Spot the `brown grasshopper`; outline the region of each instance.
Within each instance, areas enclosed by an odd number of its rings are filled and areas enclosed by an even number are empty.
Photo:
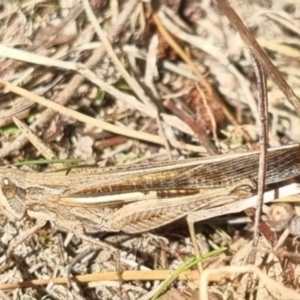
[[[196,158],[177,161],[146,163],[138,165],[120,166],[97,168],[89,168],[48,173],[27,172],[3,166],[0,170],[0,206],[11,220],[20,220],[27,215],[42,222],[51,221],[60,229],[64,231],[69,231],[82,237],[86,233],[92,233],[102,231],[123,231],[129,233],[135,233],[144,232],[164,225],[185,216],[190,212],[205,208],[211,208],[247,197],[255,193],[255,183],[257,179],[259,151],[252,151],[244,153],[227,154],[204,158]],[[300,167],[299,144],[270,149],[268,153],[268,166],[266,177],[266,184],[282,181],[300,175]]]

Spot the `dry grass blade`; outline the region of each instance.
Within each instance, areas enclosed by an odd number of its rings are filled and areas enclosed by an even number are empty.
[[[170,273],[170,270],[154,270],[144,271],[139,270],[135,271],[124,271],[122,274],[122,280],[126,281],[141,280],[139,281],[159,280],[163,280],[169,277]],[[18,288],[24,288],[32,286],[41,286],[46,285],[52,282],[56,284],[65,284],[68,282],[68,278],[62,277],[60,278],[42,279],[32,280],[24,282],[9,283],[0,285],[0,290],[12,290]],[[101,281],[118,281],[119,277],[117,276],[116,272],[101,272],[103,273],[82,275],[72,278],[72,280],[81,283],[85,283]],[[181,280],[185,280],[194,281],[199,280],[199,275],[197,271],[188,270],[180,273],[177,277]],[[220,276],[216,275],[214,279],[216,281],[220,279]]]
[[[163,138],[158,136],[152,135],[144,132],[140,132],[123,127],[121,128],[98,119],[92,118],[62,106],[59,104],[48,100],[32,93],[7,82],[0,80],[0,82],[3,86],[5,88],[24,97],[49,108],[57,112],[93,126],[98,127],[111,132],[146,141],[159,144],[164,145],[165,142]],[[170,142],[174,147],[178,147],[180,149],[184,149],[192,151],[198,151],[199,147],[191,145],[183,145],[177,141],[171,140]]]

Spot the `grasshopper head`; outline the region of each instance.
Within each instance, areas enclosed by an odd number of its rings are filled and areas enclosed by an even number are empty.
[[[25,191],[22,187],[22,185],[19,181],[20,178],[18,170],[11,170],[7,169],[3,172],[1,172],[0,179],[0,208],[2,208],[9,219],[15,220],[19,220],[23,218],[26,212]]]

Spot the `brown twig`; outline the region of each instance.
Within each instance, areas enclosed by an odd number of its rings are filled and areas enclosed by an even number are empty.
[[[235,28],[239,33],[241,37],[247,46],[253,54],[259,61],[267,72],[285,95],[290,102],[294,107],[298,115],[300,115],[300,101],[290,86],[286,81],[278,69],[274,65],[271,61],[268,56],[260,46],[253,36],[249,31],[240,18],[230,5],[227,0],[214,0],[216,1],[221,12],[225,14],[230,22]]]
[[[191,127],[191,128],[196,134],[199,140],[207,150],[210,155],[214,155],[218,154],[218,150],[214,144],[211,141],[210,137],[206,134],[205,129],[201,121],[197,122],[191,119],[191,117],[187,115],[184,111],[181,110],[169,99],[164,102],[164,106],[168,108],[170,110],[182,120]]]

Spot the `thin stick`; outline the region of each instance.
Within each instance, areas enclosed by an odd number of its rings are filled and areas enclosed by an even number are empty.
[[[253,63],[256,76],[258,92],[258,109],[260,120],[260,156],[259,160],[258,183],[258,199],[256,204],[256,208],[254,228],[254,238],[253,243],[254,249],[257,247],[259,239],[259,227],[262,211],[264,192],[266,178],[267,160],[268,134],[268,101],[267,90],[266,77],[263,69],[258,60],[253,55],[250,50],[250,54]]]

